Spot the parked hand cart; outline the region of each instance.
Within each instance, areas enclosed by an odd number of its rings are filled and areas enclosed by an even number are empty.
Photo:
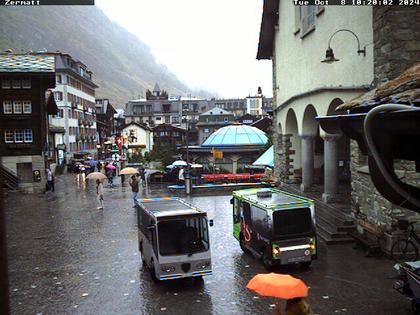
[[[413,262],[405,262],[395,265],[394,268],[398,271],[398,275],[394,284],[394,288],[399,292],[411,300],[413,314],[420,314],[420,261],[415,261]]]

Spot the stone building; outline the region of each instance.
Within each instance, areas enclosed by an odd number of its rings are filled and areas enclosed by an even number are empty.
[[[351,179],[351,198],[347,200],[352,209],[351,214],[361,225],[379,227],[382,231],[392,229],[391,223],[395,218],[411,216],[413,213],[408,212],[384,199],[372,183],[366,157],[355,142],[348,139],[344,133],[330,129],[328,133],[318,127],[315,116],[333,116],[341,103],[349,104],[351,100],[373,88],[380,83],[394,78],[413,64],[420,61],[420,34],[418,30],[420,26],[420,10],[404,7],[326,7],[320,6],[294,7],[287,2],[267,0],[264,5],[257,59],[273,59],[274,125],[275,169],[277,177],[282,181],[298,180],[302,182],[301,188],[304,192],[314,181],[317,167],[323,168],[324,194],[324,201],[334,200],[339,192],[340,167],[345,167],[345,174],[350,173]],[[414,165],[400,160],[396,165],[399,176],[405,176],[409,180],[415,173]],[[372,104],[378,104],[373,90],[370,95],[364,95],[366,101],[361,109],[368,110]],[[322,63],[324,51],[327,47],[326,56]]]
[[[373,8],[374,50],[374,73],[376,88],[368,93],[342,105],[338,109],[344,110],[351,113],[363,113],[378,105],[388,103],[394,103],[419,106],[420,84],[420,35],[418,31],[420,24],[420,10],[413,10],[409,8],[401,7],[384,8]],[[374,184],[366,153],[361,151],[360,146],[352,139],[351,146],[352,210],[352,215],[357,221],[359,225],[371,225],[383,231],[393,232],[393,222],[397,219],[402,218],[415,219],[414,212],[405,210],[404,202],[398,201],[393,202],[389,201],[395,198],[390,192],[378,191]],[[393,167],[398,177],[403,179],[405,183],[420,187],[419,176],[414,162],[405,160],[395,160]],[[407,121],[406,126],[419,123],[413,115],[413,120]],[[414,23],[407,23],[407,18],[411,19]],[[417,147],[416,142],[412,141],[412,146]],[[398,125],[396,121],[394,131]],[[393,140],[388,137],[387,142]],[[347,126],[344,122],[340,125]],[[347,128],[340,128],[346,131]],[[407,67],[412,67],[407,71]]]
[[[55,61],[53,56],[43,55],[5,53],[0,55],[0,134],[0,172],[3,177],[10,178],[17,177],[21,189],[32,192],[40,192],[45,191],[46,176],[45,171],[54,155],[54,146],[51,150],[48,136],[49,130],[49,116],[57,113],[57,107],[51,92],[46,91],[55,88]]]
[[[314,117],[332,114],[337,106],[367,90],[373,79],[373,50],[370,44],[373,40],[372,17],[372,7],[306,6],[294,6],[292,2],[273,0],[266,0],[264,4],[257,59],[271,59],[273,67],[273,93],[274,97],[273,114],[273,140],[276,161],[275,174],[280,181],[299,183],[302,191],[311,190],[314,183],[324,184],[323,199],[328,202],[337,199],[341,180],[342,191],[350,189],[349,176],[350,146],[348,138],[340,135],[327,134],[320,129]],[[322,62],[329,42],[333,38],[331,45],[340,61],[330,65]],[[357,40],[365,48],[364,53],[358,52]]]

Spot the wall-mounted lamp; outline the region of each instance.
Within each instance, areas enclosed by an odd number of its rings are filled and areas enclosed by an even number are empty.
[[[360,42],[358,37],[353,31],[346,29],[340,29],[333,33],[329,40],[328,44],[328,48],[326,51],[326,55],[325,59],[320,62],[324,63],[328,63],[329,64],[340,60],[335,58],[334,53],[330,45],[332,39],[337,33],[345,31],[350,33],[353,34],[357,41],[358,47],[357,53],[360,54],[358,55],[363,54],[363,56],[366,56],[366,46],[364,46],[362,50],[360,47]]]

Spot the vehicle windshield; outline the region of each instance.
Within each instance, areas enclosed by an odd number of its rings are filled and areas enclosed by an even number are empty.
[[[282,236],[288,235],[303,234],[311,232],[313,227],[312,223],[312,219],[311,215],[310,208],[300,208],[302,209],[285,210],[281,210],[273,212],[273,230],[275,235]]]
[[[164,256],[169,255],[183,255],[206,251],[209,249],[209,242],[207,224],[207,220],[203,217],[196,217],[192,218],[168,220],[162,221],[158,223],[158,229],[159,249],[160,255]]]

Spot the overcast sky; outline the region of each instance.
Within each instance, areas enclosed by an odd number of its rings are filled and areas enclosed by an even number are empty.
[[[262,87],[263,93],[267,96],[272,96],[271,69],[271,61],[257,61],[256,56],[261,18],[263,0],[96,0],[95,3],[106,13],[109,18],[124,27],[137,36],[150,47],[158,62],[165,65],[182,81],[191,87],[198,87],[217,93],[222,97],[243,97],[256,94],[258,85]]]

